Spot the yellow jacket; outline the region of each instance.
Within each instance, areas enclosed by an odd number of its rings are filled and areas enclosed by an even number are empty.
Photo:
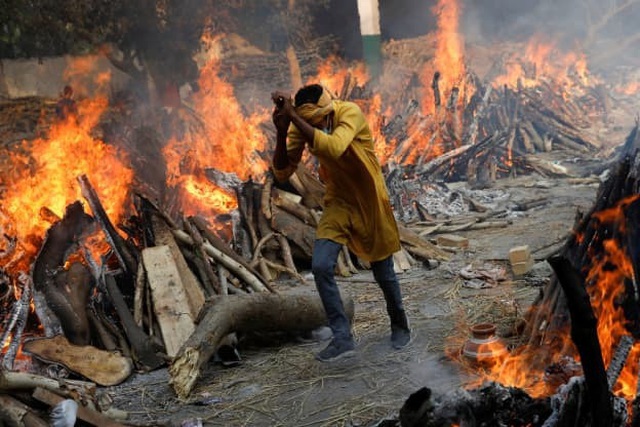
[[[400,250],[400,243],[397,225],[392,211],[386,186],[379,162],[375,154],[372,134],[365,117],[357,104],[351,102],[334,100],[333,132],[329,135],[318,129],[314,132],[313,148],[309,150],[318,158],[320,165],[320,175],[326,185],[326,193],[324,197],[324,211],[317,229],[316,237],[329,239],[338,243],[347,245],[352,252],[365,261],[379,261]],[[283,182],[294,172],[301,159],[305,144],[302,135],[295,125],[291,124],[287,136],[288,167],[280,170],[273,169],[277,180]]]

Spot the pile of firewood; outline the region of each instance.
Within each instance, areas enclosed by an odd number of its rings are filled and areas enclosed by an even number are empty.
[[[588,95],[569,93],[558,84],[541,77],[537,86],[513,89],[507,86],[497,89],[490,83],[485,84],[471,74],[466,81],[476,89],[474,93],[463,106],[457,88],[453,88],[450,94],[441,94],[439,87],[440,74],[435,72],[432,86],[435,102],[435,113],[427,116],[420,114],[419,102],[413,101],[406,103],[404,110],[385,123],[382,132],[387,141],[396,141],[391,157],[396,163],[406,166],[408,174],[432,179],[450,181],[467,180],[473,184],[484,174],[490,173],[500,178],[537,172],[544,176],[565,176],[566,172],[554,165],[539,161],[534,154],[558,150],[564,150],[586,155],[596,152],[597,142],[588,135],[591,124],[587,117],[606,114],[609,97],[605,92],[581,84],[580,91]],[[417,154],[415,140],[423,134],[429,135],[431,145],[439,145],[445,154],[430,159],[429,149]],[[391,105],[397,105],[394,99],[384,101]]]
[[[176,218],[166,213],[155,203],[141,194],[135,194],[135,213],[117,228],[110,221],[97,194],[86,176],[78,176],[78,183],[92,213],[86,213],[79,201],[69,205],[63,218],[43,209],[52,224],[43,241],[29,273],[21,273],[22,292],[6,319],[1,341],[6,350],[2,356],[4,373],[13,373],[19,348],[34,359],[34,365],[43,373],[51,366],[63,366],[68,373],[101,386],[111,386],[126,380],[134,369],[151,370],[169,364],[172,387],[180,397],[188,396],[200,375],[200,369],[222,346],[234,346],[234,334],[258,331],[305,332],[326,324],[324,310],[316,294],[301,287],[301,292],[278,292],[277,285],[284,274],[295,283],[308,283],[298,270],[310,264],[316,224],[322,212],[323,185],[302,165],[291,179],[289,188],[276,187],[268,176],[262,184],[249,180],[236,188],[240,220],[233,228],[233,238],[226,242],[204,218],[196,216]],[[408,269],[418,258],[424,262],[449,259],[448,253],[400,225],[403,250],[395,255],[397,270]],[[339,259],[337,274],[347,276],[369,266],[353,257],[345,247]],[[32,320],[28,307],[32,300],[35,306],[36,324],[45,332],[43,337],[23,339]],[[109,248],[98,256],[89,246],[88,239],[100,235]],[[353,314],[353,302],[345,298],[345,304]]]

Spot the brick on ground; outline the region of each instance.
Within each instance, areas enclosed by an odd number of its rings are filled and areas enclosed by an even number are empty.
[[[436,240],[439,247],[440,246],[450,247],[457,248],[469,248],[469,240],[465,237],[457,235],[449,234],[441,234],[443,235],[438,235]]]
[[[512,265],[518,263],[527,262],[531,257],[531,253],[528,245],[523,245],[519,246],[513,247],[509,250],[509,260]]]
[[[512,247],[509,252],[509,259],[512,269],[514,275],[519,276],[524,274],[528,272],[533,268],[534,262],[528,245],[522,245],[520,246]]]

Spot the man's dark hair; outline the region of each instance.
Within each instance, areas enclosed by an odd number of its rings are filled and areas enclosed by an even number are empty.
[[[299,89],[295,96],[294,100],[295,106],[299,106],[308,103],[317,103],[321,96],[323,92],[323,87],[318,84],[310,84]]]

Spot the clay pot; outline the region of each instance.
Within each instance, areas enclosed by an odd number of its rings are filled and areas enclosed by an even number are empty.
[[[494,363],[506,355],[508,351],[506,346],[496,334],[496,325],[489,323],[480,323],[470,327],[470,337],[464,344],[462,348],[462,355],[470,361],[476,363]]]

